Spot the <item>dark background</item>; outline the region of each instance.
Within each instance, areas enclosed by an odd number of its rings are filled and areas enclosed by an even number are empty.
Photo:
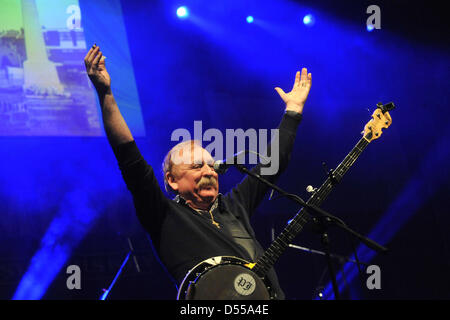
[[[380,138],[371,143],[323,205],[324,209],[344,220],[351,228],[390,248],[388,255],[372,255],[362,245],[360,260],[381,266],[381,290],[366,290],[364,273],[362,282],[357,275],[343,289],[343,299],[449,299],[450,265],[448,194],[450,190],[448,163],[450,157],[448,95],[449,71],[448,20],[444,8],[432,2],[388,1],[322,1],[245,1],[186,1],[192,12],[192,22],[178,20],[174,13],[180,3],[173,1],[121,1],[147,135],[136,140],[147,161],[158,171],[164,155],[172,144],[170,134],[176,128],[193,129],[193,120],[203,120],[203,128],[244,128],[276,128],[285,108],[273,88],[279,86],[288,92],[294,79],[295,71],[304,66],[313,74],[313,85],[298,132],[289,168],[279,181],[279,186],[307,199],[306,185],[319,187],[326,178],[322,162],[334,169],[357,142],[377,103],[393,101],[398,107],[391,112],[393,123]],[[107,299],[174,299],[176,290],[153,253],[149,240],[135,217],[133,204],[105,138],[35,138],[1,137],[0,203],[2,216],[0,224],[0,299],[10,299],[33,260],[52,224],[68,210],[72,213],[66,227],[55,230],[71,230],[58,241],[71,243],[70,253],[43,295],[42,299],[98,299],[114,278],[129,250],[130,240],[137,254],[125,266]],[[313,299],[318,288],[329,285],[325,258],[289,248],[275,265],[287,299]],[[277,235],[298,208],[287,200],[264,201],[252,219],[262,246],[270,245],[272,226]],[[330,228],[333,253],[352,255],[351,240],[342,230]],[[66,289],[66,266],[78,264],[82,271],[82,290]],[[381,9],[381,30],[366,32],[367,6],[377,4]],[[295,244],[321,250],[319,236],[305,229],[295,240]],[[225,192],[243,177],[234,170],[220,179],[221,191]],[[300,23],[303,15],[310,12],[316,15],[316,24],[309,28]],[[101,13],[86,12],[83,19],[97,19],[108,33],[108,21],[101,21]],[[244,18],[249,14],[255,15],[255,25],[247,25]],[[102,46],[101,39],[88,39]]]

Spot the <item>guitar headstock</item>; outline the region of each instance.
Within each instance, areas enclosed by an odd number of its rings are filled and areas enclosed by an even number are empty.
[[[363,133],[365,139],[370,142],[373,140],[377,139],[381,136],[383,128],[387,128],[391,125],[392,121],[389,111],[395,108],[393,101],[384,105],[381,103],[377,103],[377,109],[373,112],[371,120],[365,125]]]

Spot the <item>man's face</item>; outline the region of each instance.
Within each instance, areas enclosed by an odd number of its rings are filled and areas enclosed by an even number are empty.
[[[187,145],[174,153],[172,159],[174,163],[171,176],[168,180],[170,186],[194,207],[200,209],[207,209],[212,202],[216,199],[219,191],[218,176],[213,168],[214,160],[208,151],[197,145]]]

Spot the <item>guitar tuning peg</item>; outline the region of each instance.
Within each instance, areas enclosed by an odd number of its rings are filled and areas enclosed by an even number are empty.
[[[306,191],[309,193],[315,193],[317,190],[317,188],[315,188],[310,185],[309,184],[306,188]]]
[[[335,179],[334,173],[333,175],[333,170],[328,170],[328,168],[325,162],[322,162],[322,165],[326,175],[330,178],[332,182],[333,182],[337,181]]]

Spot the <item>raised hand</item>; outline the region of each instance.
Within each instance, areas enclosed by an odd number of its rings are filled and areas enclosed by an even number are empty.
[[[90,49],[86,55],[84,59],[85,64],[87,73],[89,77],[96,89],[99,94],[107,93],[110,89],[111,82],[111,78],[106,69],[105,62],[105,58],[102,54],[99,47],[94,44]]]
[[[286,104],[286,110],[291,110],[299,113],[303,113],[303,108],[308,96],[311,87],[312,79],[311,73],[308,74],[306,68],[303,68],[301,72],[297,71],[294,84],[292,89],[289,93],[285,93],[281,88],[277,87],[275,89],[280,96]]]

